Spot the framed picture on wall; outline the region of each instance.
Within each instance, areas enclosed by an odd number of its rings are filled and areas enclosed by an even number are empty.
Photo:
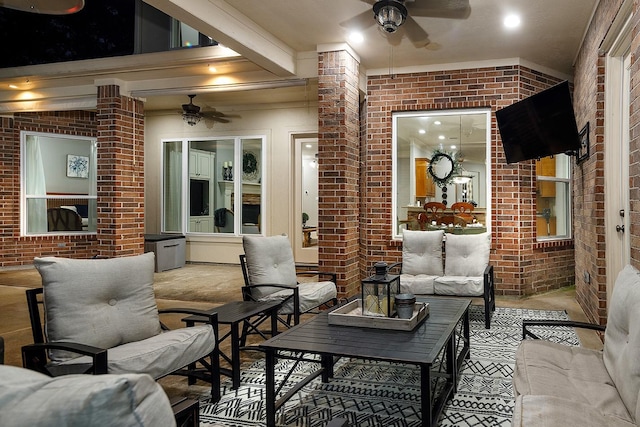
[[[89,158],[85,156],[75,155],[68,154],[67,157],[67,177],[76,178],[88,178],[89,174]]]
[[[580,140],[580,147],[578,150],[576,158],[576,163],[578,164],[589,158],[590,153],[589,134],[589,123],[588,121],[579,134]]]

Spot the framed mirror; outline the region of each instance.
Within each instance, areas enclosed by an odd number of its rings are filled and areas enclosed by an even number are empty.
[[[447,185],[455,170],[456,169],[454,160],[448,153],[439,152],[432,157],[428,167],[428,172],[439,187],[443,187]]]

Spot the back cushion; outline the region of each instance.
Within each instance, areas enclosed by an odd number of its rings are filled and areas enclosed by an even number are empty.
[[[489,232],[479,234],[460,235],[452,234],[447,234],[445,244],[445,276],[456,276],[477,277],[482,276],[489,262],[491,236]]]
[[[442,244],[444,231],[440,230],[434,231],[418,231],[404,230],[403,233],[402,273],[413,275],[424,274],[436,276],[440,276],[443,274],[442,253]]]
[[[617,389],[628,411],[636,420],[640,420],[640,408],[638,398],[640,391],[640,364],[638,360],[640,356],[640,272],[628,264],[619,274],[615,283],[608,311],[608,316],[604,344],[604,360],[605,366]]]
[[[250,282],[251,285],[270,284],[275,284],[293,287],[297,286],[297,279],[293,252],[288,237],[284,235],[264,237],[260,236],[249,236],[245,235],[243,238],[243,245],[246,258],[246,264]],[[254,297],[261,298],[274,292],[280,291],[283,289],[263,287],[254,289],[252,293]]]
[[[125,343],[142,340],[157,335],[161,331],[153,287],[154,271],[154,252],[149,252],[142,255],[109,259],[70,259],[53,257],[35,258],[34,263],[42,278],[45,313],[45,331],[48,341],[70,341],[105,348],[111,348]],[[61,351],[54,351],[50,354],[53,360],[62,361],[79,356]]]

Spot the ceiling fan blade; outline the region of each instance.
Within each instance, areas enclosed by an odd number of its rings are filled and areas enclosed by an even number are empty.
[[[347,20],[340,23],[339,25],[345,28],[355,30],[363,30],[375,24],[374,16],[372,10],[368,10],[361,13]]]
[[[415,47],[419,48],[424,47],[430,43],[428,34],[414,19],[409,16],[406,21],[401,28],[403,28],[406,35]]]
[[[407,1],[405,4],[410,15],[422,17],[444,18],[449,19],[466,19],[470,16],[471,8],[469,4],[469,0],[418,0],[414,1]]]

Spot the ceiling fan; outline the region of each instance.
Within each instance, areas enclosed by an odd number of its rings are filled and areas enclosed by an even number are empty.
[[[423,47],[429,43],[428,34],[412,17],[426,17],[452,19],[466,19],[470,14],[469,0],[359,0],[372,5],[373,13],[373,20],[370,11],[364,12],[342,23],[343,27],[355,29],[363,29],[377,23],[383,32],[388,35],[393,35],[401,29],[415,46]]]
[[[202,118],[213,121],[224,123],[229,123],[230,119],[224,113],[216,111],[214,108],[204,112],[201,112],[201,107],[193,103],[193,98],[197,95],[193,94],[187,96],[191,99],[188,104],[182,104],[182,116],[184,121],[191,126],[195,126]]]

